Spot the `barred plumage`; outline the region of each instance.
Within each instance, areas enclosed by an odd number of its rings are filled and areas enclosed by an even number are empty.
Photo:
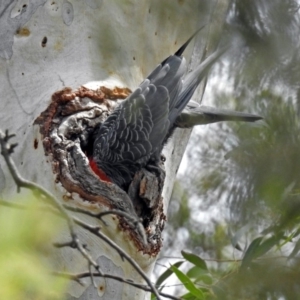
[[[94,142],[93,158],[98,168],[102,170],[111,181],[125,189],[131,181],[134,175],[138,170],[147,165],[148,161],[158,162],[163,146],[175,127],[175,122],[182,112],[190,100],[195,90],[206,73],[215,61],[224,53],[225,49],[219,49],[211,55],[193,71],[184,77],[186,70],[186,63],[185,58],[181,56],[183,52],[195,34],[174,54],[170,56],[157,66],[154,70],[140,85],[134,92],[130,95],[117,107],[100,127]],[[244,116],[244,121],[254,121],[261,117],[250,115]],[[105,181],[104,177],[99,175]],[[193,105],[190,110],[194,109]]]

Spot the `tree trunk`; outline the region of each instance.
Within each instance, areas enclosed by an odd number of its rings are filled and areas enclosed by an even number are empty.
[[[91,0],[81,1],[51,1],[43,0],[13,1],[7,0],[0,2],[0,128],[16,133],[19,145],[13,155],[20,172],[29,180],[36,182],[50,191],[63,203],[95,212],[117,209],[141,218],[137,208],[141,203],[136,203],[122,190],[114,185],[101,182],[90,172],[84,152],[75,141],[71,148],[69,141],[65,142],[74,118],[70,118],[69,110],[76,113],[76,122],[80,119],[79,113],[87,113],[82,101],[78,110],[75,101],[88,98],[89,104],[96,106],[93,112],[101,110],[100,119],[115,106],[114,96],[109,98],[110,93],[117,93],[117,98],[129,94],[128,88],[133,91],[157,64],[174,52],[202,25],[207,24],[202,33],[196,37],[194,47],[190,46],[184,55],[188,61],[191,57],[191,69],[216,46],[211,37],[221,30],[230,1],[154,1],[142,0],[120,1]],[[143,204],[152,215],[148,222],[144,221],[147,243],[143,239],[143,235],[124,218],[109,215],[104,218],[108,226],[104,226],[99,219],[77,213],[73,213],[86,223],[101,226],[101,231],[134,259],[149,278],[162,245],[161,236],[176,173],[190,134],[190,130],[177,130],[164,149],[166,175],[162,194],[154,197],[155,204]],[[79,238],[99,265],[102,271],[144,284],[144,281],[134,268],[104,241],[83,229],[76,226]],[[110,279],[96,279],[97,289],[92,286],[90,278],[85,278],[85,287],[73,282],[69,290],[70,299],[113,299],[145,299],[146,292],[123,283]],[[87,271],[87,262],[80,252],[70,248],[60,248],[53,251],[57,264],[54,269],[58,271],[63,270],[73,274]],[[4,161],[0,159],[0,192],[7,197],[15,193],[15,187]],[[92,92],[101,86],[108,88],[104,94],[110,100],[102,101],[103,96]],[[70,237],[67,228],[57,240],[68,241]],[[204,83],[193,97],[201,98],[205,88]],[[55,123],[60,116],[59,126]],[[60,93],[54,93],[69,87]],[[138,190],[142,187],[138,181]],[[65,120],[67,126],[62,127]],[[115,87],[123,88],[116,91]]]

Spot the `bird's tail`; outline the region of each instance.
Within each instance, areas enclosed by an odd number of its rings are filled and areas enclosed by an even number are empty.
[[[190,128],[194,126],[199,125],[208,124],[223,121],[233,121],[254,122],[263,118],[257,115],[235,111],[222,109],[217,109],[212,107],[191,105],[188,104],[186,108],[183,111],[177,118],[175,122],[176,126],[182,128]]]
[[[179,56],[181,56],[191,41],[198,33],[200,31],[205,27],[205,25],[203,26],[196,31],[184,44],[176,51],[174,55]]]
[[[215,62],[228,50],[229,46],[225,46],[216,50],[215,52],[210,55],[194,70],[188,74],[186,76],[183,81],[182,89],[180,94],[178,100],[176,107],[180,113],[180,111],[182,111],[190,100],[193,95],[193,94],[201,81],[205,76]]]

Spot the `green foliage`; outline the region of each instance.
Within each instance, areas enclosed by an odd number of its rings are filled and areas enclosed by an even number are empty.
[[[212,258],[205,262],[205,260],[193,253],[182,252],[183,256],[186,260],[185,264],[180,263],[172,265],[168,270],[168,277],[173,272],[181,283],[183,288],[176,296],[185,299],[223,299],[279,299],[281,296],[284,299],[297,299],[299,286],[298,279],[300,275],[299,260],[293,261],[289,261],[287,257],[280,255],[274,256],[275,246],[279,246],[279,241],[284,241],[288,238],[281,236],[272,236],[268,238],[262,237],[255,238],[245,250],[243,258],[234,260],[223,259],[223,261],[217,261],[224,266],[216,270],[211,264]],[[273,250],[272,256],[265,256],[271,250]],[[184,271],[179,270],[179,267],[184,267]],[[160,286],[160,290],[163,290],[164,286]],[[191,263],[193,267],[186,267],[190,265]]]
[[[195,206],[195,194],[202,198],[202,202],[199,200],[198,208],[209,207],[217,204],[230,212],[230,219],[225,214],[221,220],[213,220],[213,230],[204,230],[204,225],[196,219],[185,221],[185,228],[189,230],[189,237],[186,246],[197,251],[193,254],[182,252],[184,259],[195,266],[189,269],[186,264],[182,264],[184,274],[196,287],[201,289],[203,295],[199,299],[298,299],[300,287],[299,279],[300,224],[300,200],[299,195],[300,179],[300,123],[296,106],[291,99],[286,99],[273,93],[269,90],[262,90],[256,97],[254,103],[265,119],[263,123],[255,126],[231,124],[213,129],[213,143],[204,144],[202,149],[198,150],[193,149],[193,159],[200,161],[203,172],[194,165],[190,177],[189,193],[193,201],[187,201],[191,217]],[[183,276],[174,272],[186,289],[180,292],[187,299],[198,299],[186,286],[183,282]],[[234,137],[226,143],[222,139],[224,131]],[[206,262],[206,268],[201,266],[202,261]],[[221,152],[225,157],[216,155]],[[211,180],[217,174],[217,180]],[[206,205],[202,205],[203,201],[207,201]],[[200,251],[202,258],[197,255]]]
[[[47,208],[42,210],[38,207],[36,202],[29,202],[22,199],[28,204],[28,209],[19,209],[0,206],[0,283],[0,299],[12,299],[16,300],[33,299],[63,299],[63,293],[66,287],[66,281],[56,277],[50,274],[51,268],[51,261],[47,259],[52,242],[56,233],[62,224],[60,219],[47,212]]]
[[[156,282],[156,286],[159,288],[166,279],[173,274],[173,271],[172,266],[169,268],[164,272],[160,275]],[[180,261],[176,263],[173,266],[178,268],[183,262],[184,261]]]
[[[272,237],[266,238],[264,241],[264,237],[259,237],[254,239],[249,246],[245,252],[242,262],[241,267],[244,268],[248,266],[253,260],[264,255],[266,253],[274,246],[279,242],[280,238],[275,236],[270,236]]]
[[[182,254],[187,261],[179,268],[204,295],[198,299],[248,299],[299,299],[300,283],[299,259],[300,255],[300,166],[300,105],[299,80],[300,76],[299,33],[300,24],[299,9],[299,1],[289,0],[256,0],[250,1],[234,0],[228,14],[228,27],[232,29],[231,35],[242,43],[236,44],[226,56],[226,68],[220,66],[216,84],[211,88],[215,106],[257,113],[265,119],[254,124],[230,122],[210,125],[199,131],[190,145],[188,153],[189,161],[185,175],[180,180],[181,187],[187,187],[179,194],[184,195],[184,206],[183,215],[191,217],[180,224],[181,231],[185,230],[185,246],[192,252],[193,256]],[[176,289],[177,296],[183,294],[185,299],[197,299],[183,283],[181,274],[182,290]],[[207,268],[200,268],[194,259],[189,258],[195,256],[204,261]],[[172,201],[177,201],[177,193]],[[181,213],[177,210],[175,218]],[[171,250],[166,250],[170,256]],[[204,104],[208,104],[204,98]]]
[[[190,299],[190,294],[191,294],[198,299],[204,299],[204,295],[201,289],[197,288],[191,279],[182,272],[175,266],[173,265],[171,268],[172,270],[180,281],[189,292],[189,296],[188,299]],[[182,297],[185,298],[185,296]]]
[[[195,265],[197,267],[201,269],[207,270],[207,267],[205,261],[198,256],[192,253],[190,253],[185,251],[181,251],[182,256],[188,261]]]
[[[183,299],[188,299],[192,300],[197,299],[206,299],[206,296],[209,295],[209,291],[207,288],[199,287],[198,284],[199,281],[210,282],[211,284],[211,278],[207,274],[208,272],[205,261],[195,254],[182,251],[182,254],[185,259],[195,265],[185,273],[179,269],[183,262],[179,262],[172,265],[159,277],[156,283],[156,286],[159,287],[163,281],[167,279],[171,275],[174,273],[179,280],[188,292],[180,297]],[[164,289],[160,286],[160,290]]]

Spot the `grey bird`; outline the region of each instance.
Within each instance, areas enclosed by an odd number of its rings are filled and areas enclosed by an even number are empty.
[[[109,116],[99,127],[95,135],[92,158],[89,163],[101,180],[112,182],[126,190],[132,180],[135,173],[148,164],[157,165],[160,160],[162,148],[176,127],[191,127],[197,125],[226,120],[235,120],[251,122],[261,119],[261,117],[254,115],[215,109],[196,105],[195,102],[189,102],[193,94],[200,82],[217,59],[225,52],[225,48],[218,49],[208,57],[194,70],[185,76],[187,68],[185,59],[182,54],[198,30],[186,43],[177,50],[175,54],[170,56],[160,63],[132,94],[127,97]]]

